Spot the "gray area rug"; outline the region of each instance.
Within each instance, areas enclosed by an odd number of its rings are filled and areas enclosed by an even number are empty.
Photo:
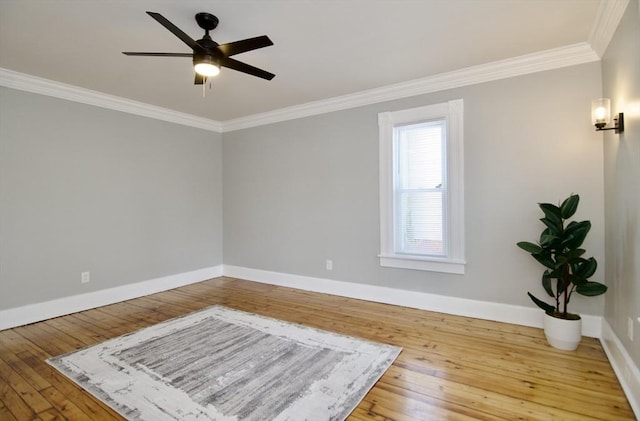
[[[213,307],[171,320],[62,356],[51,358],[47,362],[129,420],[216,420],[220,421],[243,420],[344,420],[400,354],[401,348],[328,332],[219,306]]]

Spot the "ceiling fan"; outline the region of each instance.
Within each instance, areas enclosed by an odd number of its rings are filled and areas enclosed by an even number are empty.
[[[219,21],[217,17],[209,13],[204,12],[195,14],[195,18],[199,26],[205,30],[205,34],[201,40],[194,40],[159,13],[146,11],[146,13],[162,25],[186,44],[192,49],[192,53],[131,52],[122,52],[129,56],[176,57],[192,57],[195,73],[195,84],[203,84],[208,77],[216,76],[220,71],[220,66],[225,67],[268,80],[274,79],[275,75],[269,72],[231,58],[234,55],[273,45],[272,41],[265,35],[224,44],[218,44],[210,37],[209,32],[217,27]]]

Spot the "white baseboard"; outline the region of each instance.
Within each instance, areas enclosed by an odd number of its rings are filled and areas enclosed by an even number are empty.
[[[541,328],[543,321],[542,313],[536,308],[438,295],[371,285],[340,281],[275,272],[229,265],[215,266],[98,291],[53,300],[0,311],[0,330],[36,322],[127,300],[222,276],[227,276],[259,282],[358,299],[463,316]],[[602,316],[582,315],[584,336],[602,338]]]
[[[635,364],[617,336],[607,321],[603,320],[601,343],[628,399],[637,419],[640,419],[640,370]]]
[[[0,311],[0,330],[6,329],[86,310],[164,291],[178,287],[222,276],[223,265],[216,266],[163,277],[88,293],[71,296],[40,303],[32,304]]]
[[[281,273],[228,265],[223,265],[223,272],[225,276],[282,286],[358,299],[463,316],[541,328],[543,327],[543,313],[537,308],[459,298],[377,286]],[[584,336],[597,338],[601,338],[602,316],[582,315],[582,328]]]

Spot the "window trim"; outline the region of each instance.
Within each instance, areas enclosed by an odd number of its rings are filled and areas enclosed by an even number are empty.
[[[380,252],[379,256],[381,266],[399,268],[460,274],[464,274],[465,267],[464,208],[463,115],[463,99],[457,99],[443,103],[390,112],[378,113],[379,133],[380,197]],[[420,256],[394,253],[394,230],[393,212],[394,202],[393,179],[393,138],[394,126],[443,118],[446,122],[447,137],[446,146],[447,160],[445,164],[448,187],[448,200],[445,207],[449,226],[448,233],[449,253],[447,257]]]

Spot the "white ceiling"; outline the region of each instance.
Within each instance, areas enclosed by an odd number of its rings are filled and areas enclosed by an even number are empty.
[[[225,121],[413,80],[482,64],[589,41],[601,0],[200,0],[0,0],[0,67],[11,70],[218,121]],[[201,86],[193,86],[193,69],[189,58],[127,57],[121,51],[190,52],[188,47],[144,12],[157,11],[196,40],[204,34],[194,20],[195,13],[205,11],[216,15],[221,22],[211,36],[219,44],[267,34],[275,45],[233,57],[276,74],[271,82],[224,68],[204,97]]]

